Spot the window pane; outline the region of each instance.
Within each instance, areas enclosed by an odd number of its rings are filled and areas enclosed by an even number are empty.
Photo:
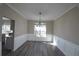
[[[3,25],[2,28],[2,33],[6,33],[10,31],[10,25]]]
[[[44,24],[40,24],[42,25],[35,24],[34,27],[34,32],[37,37],[46,37],[46,25]]]

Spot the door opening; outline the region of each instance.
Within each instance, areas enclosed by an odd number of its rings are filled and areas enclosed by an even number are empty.
[[[2,53],[3,57],[5,55],[7,55],[13,50],[14,46],[14,31],[15,25],[15,21],[10,19],[6,17],[2,17],[3,22],[2,29]]]

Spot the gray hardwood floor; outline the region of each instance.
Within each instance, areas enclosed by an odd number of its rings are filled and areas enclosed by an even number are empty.
[[[9,53],[7,56],[64,56],[64,55],[57,47],[50,45],[47,44],[42,42],[34,41],[27,41],[27,42],[23,44],[23,45],[14,52]]]

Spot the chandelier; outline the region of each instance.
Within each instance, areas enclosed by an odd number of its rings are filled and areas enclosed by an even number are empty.
[[[41,17],[42,13],[40,11],[39,14],[39,20],[38,24],[41,25]]]
[[[39,12],[38,15],[39,15],[38,20],[39,21],[35,24],[38,26],[40,26],[44,24],[42,21],[42,12]]]

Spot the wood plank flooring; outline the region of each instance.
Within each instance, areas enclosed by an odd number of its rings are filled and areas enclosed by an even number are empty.
[[[58,48],[51,45],[49,45],[45,43],[37,41],[27,41],[27,42],[23,44],[23,45],[14,52],[9,53],[7,56],[64,56],[64,55]]]

